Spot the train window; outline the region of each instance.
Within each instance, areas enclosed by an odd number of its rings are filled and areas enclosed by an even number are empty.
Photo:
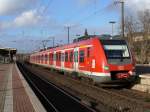
[[[44,61],[46,61],[46,55],[44,55]]]
[[[59,61],[59,53],[57,51],[56,56],[56,61]]]
[[[65,62],[68,62],[68,52],[65,52]]]
[[[41,54],[40,59],[42,62],[42,56]]]
[[[84,57],[85,53],[84,55],[84,50],[81,50],[79,53],[79,61],[80,63],[84,62]]]
[[[61,61],[61,52],[59,52],[58,55],[58,60]]]
[[[90,57],[90,47],[88,47],[87,50],[87,57]]]
[[[70,55],[70,62],[74,61],[73,60],[73,52],[71,50]]]
[[[41,59],[43,62],[43,56],[42,54]]]
[[[45,55],[43,55],[43,61],[45,61]]]
[[[45,57],[45,61],[49,60],[48,59],[48,55],[46,53]]]

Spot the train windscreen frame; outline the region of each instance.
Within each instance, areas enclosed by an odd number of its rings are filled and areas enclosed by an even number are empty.
[[[100,40],[103,46],[105,53],[105,54],[107,58],[109,63],[114,64],[126,64],[131,62],[131,58],[129,50],[127,44],[125,40]]]

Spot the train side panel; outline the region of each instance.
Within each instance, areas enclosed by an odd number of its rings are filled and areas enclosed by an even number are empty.
[[[109,63],[107,55],[103,45],[98,38],[94,38],[92,39],[86,40],[76,43],[64,46],[59,47],[44,51],[32,54],[30,57],[30,62],[36,64],[43,66],[52,67],[56,69],[71,72],[76,72],[80,74],[82,76],[88,77],[95,81],[96,82],[105,82],[112,81],[113,79],[114,71],[117,71],[121,77],[120,73],[121,74],[123,71],[127,71],[129,73],[133,72],[134,68],[133,60],[131,60],[131,63],[119,65],[120,64],[113,64]],[[131,56],[133,55],[131,54],[130,54]]]

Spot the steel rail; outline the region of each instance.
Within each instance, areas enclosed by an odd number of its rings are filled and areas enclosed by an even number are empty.
[[[27,66],[26,68],[23,64],[20,65],[22,66],[21,71],[25,72],[23,73],[25,74],[29,74],[34,75],[32,76],[39,78],[37,79],[41,80],[48,85],[49,85],[54,88],[61,92],[62,94],[68,97],[73,101],[79,104],[83,107],[87,109],[88,111],[89,112],[96,112],[96,111],[92,109],[78,100],[74,97],[68,93],[66,92],[62,89],[52,83],[41,77],[32,72],[33,71],[28,70]],[[34,83],[29,77],[29,76],[26,75],[29,81],[33,83],[31,84],[36,88],[34,89],[38,89],[37,90],[44,98],[49,104],[50,105],[54,108],[55,112],[60,112],[59,109],[58,109],[54,106],[55,105],[51,103],[53,102],[49,101],[49,100],[44,94]]]
[[[23,69],[23,65],[21,65],[17,64],[19,68],[25,77],[25,79],[26,77],[29,82],[30,80],[30,85],[31,83],[34,88],[35,90],[36,88],[36,92],[37,90],[40,94],[47,102],[54,110],[54,112],[59,112],[57,109],[48,99],[42,92],[34,83],[27,75],[25,76],[26,73],[25,72]]]

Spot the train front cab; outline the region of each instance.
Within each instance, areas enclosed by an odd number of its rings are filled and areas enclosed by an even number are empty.
[[[102,68],[106,71],[104,72],[110,73],[110,81],[106,81],[105,83],[112,83],[127,84],[134,83],[137,77],[136,73],[135,72],[135,62],[131,52],[129,49],[127,44],[125,40],[114,40],[110,39],[108,40],[100,40],[100,42],[102,46],[104,51],[105,57],[107,61],[104,67]]]

